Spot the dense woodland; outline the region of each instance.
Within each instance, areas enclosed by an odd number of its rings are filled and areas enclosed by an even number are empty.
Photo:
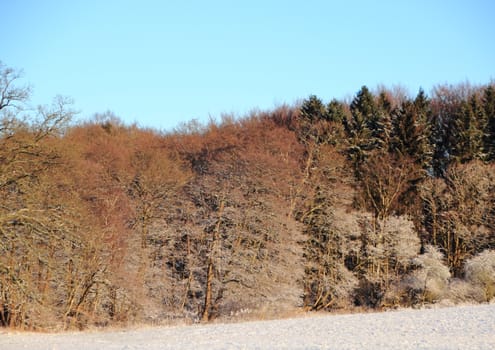
[[[18,85],[19,72],[0,65],[0,326],[35,330],[98,327],[136,323],[155,324],[177,320],[192,322],[241,317],[276,317],[295,310],[354,310],[390,308],[440,302],[487,302],[495,296],[495,85],[438,85],[427,95],[422,89],[413,97],[399,88],[370,90],[364,85],[350,101],[324,101],[313,95],[299,104],[251,114],[240,118],[226,117],[206,125],[191,122],[169,133],[124,124],[111,113],[100,114],[85,122],[74,122],[70,101],[58,97],[50,107],[29,108],[29,88]]]

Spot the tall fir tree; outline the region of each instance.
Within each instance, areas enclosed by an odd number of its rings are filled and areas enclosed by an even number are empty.
[[[420,89],[415,99],[405,101],[393,112],[391,144],[391,151],[401,155],[410,157],[425,170],[429,169],[431,160],[431,147],[429,141],[430,128],[428,122],[430,114],[429,100],[423,90]]]
[[[363,161],[368,153],[375,148],[375,141],[373,138],[373,133],[369,123],[377,112],[377,108],[373,96],[367,87],[363,86],[351,103],[350,108],[350,118],[344,118],[343,123],[349,145],[348,154],[355,163],[355,165]]]
[[[432,148],[432,174],[437,177],[444,177],[449,165],[452,160],[452,148],[454,140],[453,123],[461,101],[459,101],[458,96],[453,92],[451,88],[442,87],[437,93],[433,100],[434,106],[429,123],[431,127],[430,141]]]
[[[415,110],[417,114],[415,123],[417,130],[418,136],[416,140],[416,158],[420,163],[424,169],[431,171],[431,165],[433,150],[430,142],[431,126],[429,122],[431,117],[431,111],[430,100],[422,88],[420,88],[414,102]]]
[[[316,95],[310,95],[308,99],[304,100],[300,110],[300,122],[298,134],[299,134],[299,139],[303,142],[313,141],[317,144],[325,142],[326,137],[325,136],[321,129],[321,122],[328,122],[328,113],[325,104]]]
[[[463,101],[453,123],[452,134],[453,141],[452,144],[452,157],[458,161],[464,163],[476,159],[483,159],[483,132],[485,121],[483,109],[474,93],[469,99],[469,101]]]
[[[304,100],[304,101],[301,107],[301,116],[309,122],[313,122],[321,120],[328,120],[328,115],[326,107],[320,98],[315,95],[310,95],[308,99]]]
[[[394,109],[388,95],[383,91],[379,95],[376,102],[377,108],[376,113],[372,117],[369,124],[372,131],[372,135],[378,148],[383,149],[388,149],[390,144],[391,131],[392,127],[391,124],[392,114]]]
[[[329,143],[335,146],[342,147],[344,146],[344,142],[341,142],[345,139],[343,126],[342,122],[346,117],[346,110],[343,103],[333,99],[327,106],[327,115],[328,121],[327,130]]]
[[[489,162],[495,160],[495,85],[490,85],[484,89],[482,101],[483,109],[486,121],[484,132],[484,150],[486,154],[486,158]]]
[[[344,106],[342,103],[335,99],[333,99],[327,106],[327,112],[328,120],[332,122],[341,123],[344,119],[346,116]]]

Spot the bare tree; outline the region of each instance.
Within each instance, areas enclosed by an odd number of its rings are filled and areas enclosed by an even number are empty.
[[[26,86],[22,86],[20,87],[16,85],[16,81],[23,75],[19,72],[11,68],[7,67],[0,61],[0,111],[10,109],[19,109],[24,107],[30,95],[30,88]]]
[[[94,250],[82,238],[75,207],[69,204],[68,197],[54,195],[58,190],[53,180],[60,164],[60,156],[56,149],[50,144],[73,113],[67,106],[67,99],[57,98],[51,107],[40,107],[35,115],[19,118],[19,113],[28,102],[29,89],[15,86],[15,81],[20,76],[14,70],[2,66],[0,74],[0,103],[2,115],[0,133],[0,229],[0,324],[13,327],[46,327],[58,317],[81,312],[82,303],[86,301],[101,267],[85,269],[79,258]],[[67,274],[77,269],[81,272],[74,274],[72,280],[85,285],[77,287],[73,284],[62,284]]]

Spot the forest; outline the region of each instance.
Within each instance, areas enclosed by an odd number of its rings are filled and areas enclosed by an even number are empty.
[[[127,125],[111,112],[96,115],[90,120],[75,122],[70,99],[57,97],[51,105],[29,108],[30,88],[19,84],[19,72],[0,64],[0,327],[35,330],[57,330],[174,322],[206,322],[211,320],[278,317],[294,311],[358,311],[420,306],[433,303],[483,303],[495,297],[495,85],[445,84],[411,95],[400,88],[360,88],[350,100],[324,101],[313,95],[292,106],[284,105],[269,111],[256,111],[242,117],[227,116],[205,124],[192,121],[168,132]]]

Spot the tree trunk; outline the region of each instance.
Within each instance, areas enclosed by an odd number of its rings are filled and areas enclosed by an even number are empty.
[[[212,305],[212,282],[214,277],[214,273],[215,253],[216,253],[219,236],[219,232],[221,224],[223,210],[224,208],[224,203],[223,200],[220,204],[218,215],[218,220],[215,229],[213,233],[213,239],[209,256],[208,262],[206,283],[205,298],[204,307],[202,317],[202,322],[207,322],[210,318],[210,312]]]
[[[210,315],[209,310],[211,309],[212,303],[212,292],[213,268],[213,259],[209,259],[207,274],[206,289],[205,296],[204,311],[203,309],[202,321],[206,323],[209,319]]]

